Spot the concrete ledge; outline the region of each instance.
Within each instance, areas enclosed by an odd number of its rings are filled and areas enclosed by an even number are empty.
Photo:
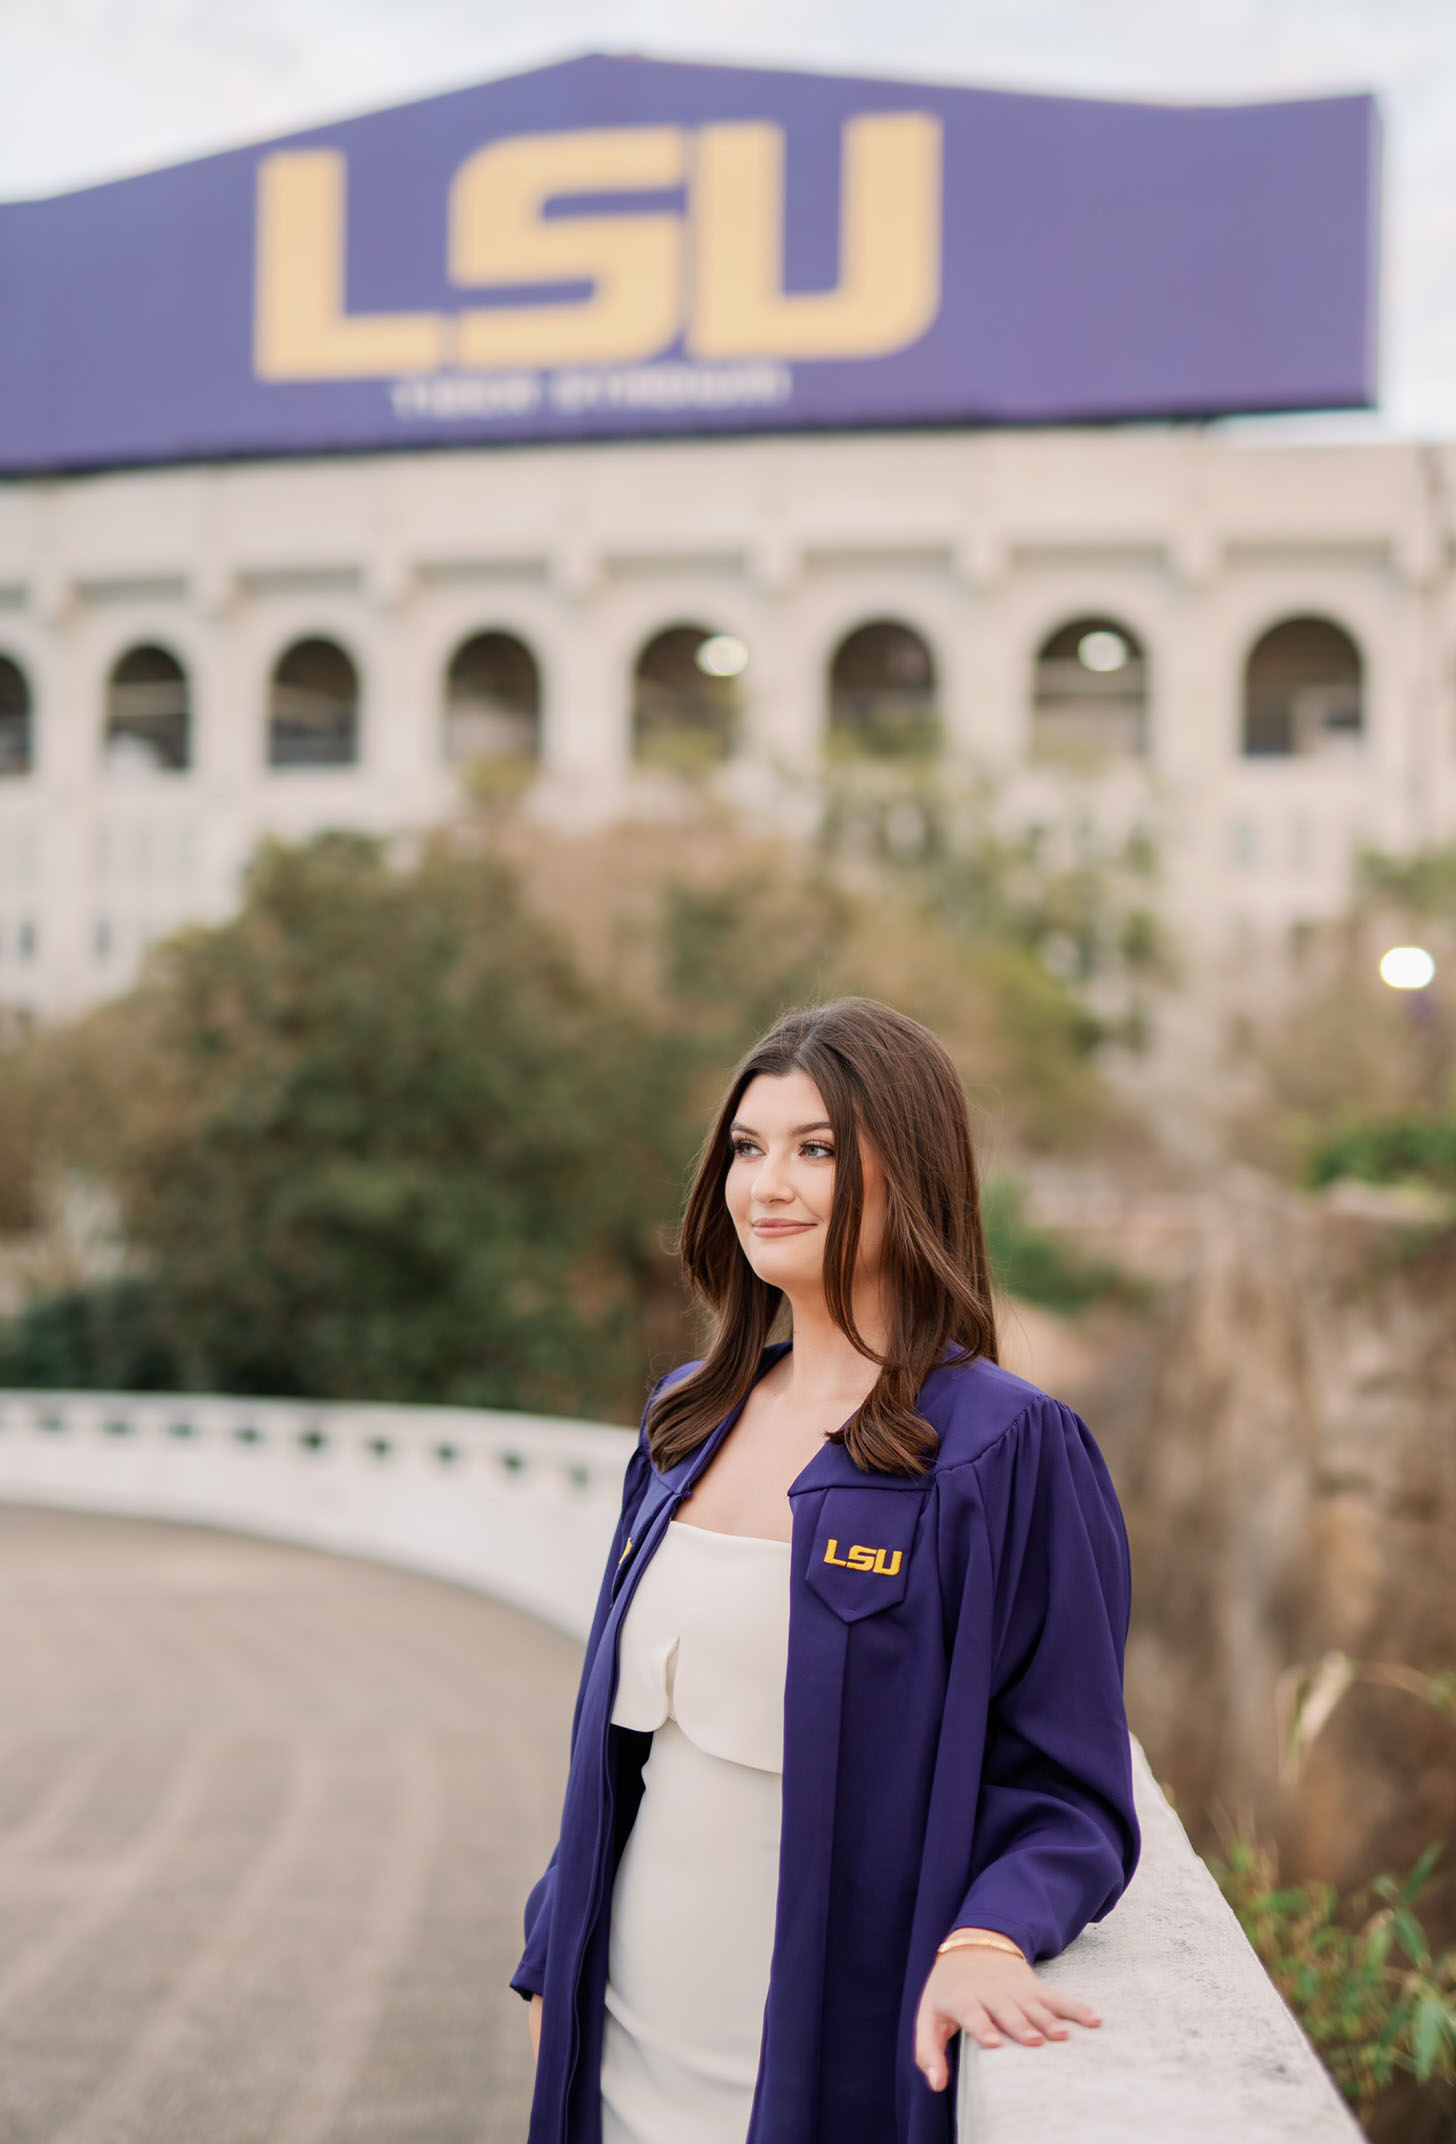
[[[1357,2144],[1362,2134],[1296,2021],[1278,1994],[1153,1777],[1141,1747],[1134,1741],[1135,1782],[1144,1844],[1139,1870],[1117,1908],[1041,1969],[1049,1983],[1090,2003],[1104,2022],[1096,2030],[1071,2026],[1068,2041],[1030,2049],[1008,2043],[992,2051],[961,2041],[958,2134],[962,2144],[1196,2144]]]

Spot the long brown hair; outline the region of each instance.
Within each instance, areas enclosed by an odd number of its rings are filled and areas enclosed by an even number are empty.
[[[834,1136],[836,1174],[824,1256],[824,1290],[830,1317],[861,1353],[881,1365],[879,1379],[854,1416],[834,1437],[862,1470],[916,1475],[928,1471],[938,1444],[935,1430],[916,1411],[916,1398],[929,1373],[944,1357],[998,1359],[992,1289],[981,1218],[977,1168],[965,1092],[948,1051],[927,1028],[877,1001],[852,997],[785,1013],[738,1065],[696,1162],[678,1246],[684,1276],[712,1319],[712,1340],[699,1368],[658,1395],[649,1412],[649,1443],[656,1466],[665,1470],[688,1456],[747,1395],[784,1302],[782,1292],[757,1276],[744,1254],[725,1200],[725,1178],[733,1157],[731,1130],[742,1095],[756,1076],[806,1072],[820,1092]],[[879,1356],[854,1324],[852,1293],[865,1202],[859,1136],[871,1146],[884,1174],[887,1208],[881,1256],[891,1320],[885,1353]]]

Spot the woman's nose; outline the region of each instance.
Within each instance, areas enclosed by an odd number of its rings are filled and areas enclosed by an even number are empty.
[[[753,1195],[760,1200],[772,1200],[787,1195],[787,1188],[784,1181],[782,1158],[766,1152],[754,1177]]]

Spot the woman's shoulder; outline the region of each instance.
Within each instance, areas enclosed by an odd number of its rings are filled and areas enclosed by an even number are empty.
[[[935,1473],[978,1459],[1023,1424],[1049,1413],[1068,1417],[1070,1411],[1042,1388],[982,1356],[968,1360],[944,1363],[933,1371],[919,1394],[918,1410],[937,1432],[940,1442],[934,1464]]]

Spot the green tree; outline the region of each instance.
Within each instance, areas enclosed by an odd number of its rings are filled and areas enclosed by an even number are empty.
[[[616,1412],[636,1398],[633,1276],[676,1189],[649,1100],[630,1075],[643,1041],[617,1007],[585,981],[557,936],[524,908],[509,871],[489,858],[430,846],[412,869],[393,869],[378,843],[332,834],[301,848],[265,846],[254,865],[243,910],[227,925],[182,934],[156,960],[128,1009],[147,1086],[121,1128],[111,1162],[134,1271],[150,1292],[149,1318],[182,1386]]]

